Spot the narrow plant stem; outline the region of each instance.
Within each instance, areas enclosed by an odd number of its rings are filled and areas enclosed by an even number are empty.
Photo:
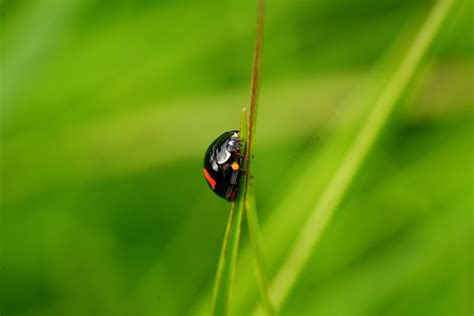
[[[245,180],[245,186],[243,194],[243,198],[245,202],[246,215],[250,238],[254,252],[255,271],[261,295],[263,305],[268,315],[273,315],[273,309],[270,300],[268,289],[268,283],[264,266],[264,257],[260,231],[257,215],[254,191],[250,165],[252,154],[253,142],[253,138],[255,134],[257,110],[261,80],[261,70],[263,46],[264,14],[264,0],[259,0],[256,27],[255,47],[253,59],[250,100],[250,110],[247,136],[248,134],[247,150],[245,155],[245,159],[247,163],[245,171],[246,175]]]
[[[268,315],[273,315],[274,313],[270,299],[268,289],[268,280],[265,271],[265,260],[261,235],[259,227],[259,223],[256,208],[255,194],[254,192],[253,181],[251,178],[247,192],[247,198],[245,202],[246,216],[250,238],[254,252],[255,271],[261,295],[263,307]]]
[[[264,1],[259,0],[257,17],[256,40],[252,70],[250,105],[249,121],[247,121],[246,111],[243,109],[241,118],[240,135],[242,145],[243,159],[241,167],[245,175],[239,184],[237,199],[232,206],[217,269],[212,301],[212,315],[226,315],[228,311],[238,251],[243,213],[247,199],[248,185],[249,187],[251,152],[252,142],[255,131],[257,106],[260,87],[261,71],[261,61],[263,37]],[[253,224],[253,232],[259,228]]]
[[[236,218],[235,213],[235,203],[232,204],[226,229],[217,269],[216,276],[213,293],[212,306],[212,314],[216,315],[220,314],[227,309],[227,304],[226,300],[221,297],[224,292],[227,285],[224,279],[224,275],[229,273],[228,269],[229,253],[229,245],[233,229],[234,230]]]
[[[243,198],[238,198],[232,205],[221,251],[218,264],[213,292],[211,315],[227,315],[234,276],[240,238],[242,220],[244,207]],[[247,130],[247,119],[245,107],[242,111],[240,128],[242,132]],[[247,137],[245,131],[240,136],[242,145],[242,149],[245,153],[247,141]],[[244,189],[244,181],[240,181],[239,187],[239,191]],[[243,166],[245,169],[245,161]]]
[[[264,16],[264,0],[259,0],[257,16],[256,30],[255,47],[253,59],[251,84],[250,91],[250,106],[248,130],[247,134],[248,136],[248,146],[246,154],[246,158],[248,162],[247,171],[250,171],[250,160],[254,135],[255,133],[257,110],[260,89],[261,77],[261,66],[262,60],[263,40]]]
[[[397,101],[413,76],[429,46],[433,41],[454,0],[438,0],[435,4],[412,44],[377,101],[372,111],[356,137],[346,156],[303,227],[300,231],[289,253],[270,286],[270,295],[276,311],[281,308],[299,275],[304,267],[332,216],[351,184],[360,167],[392,113]]]

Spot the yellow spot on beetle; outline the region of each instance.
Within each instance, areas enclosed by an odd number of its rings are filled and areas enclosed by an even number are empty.
[[[236,171],[239,170],[240,167],[238,163],[237,162],[233,162],[231,165],[232,170]]]

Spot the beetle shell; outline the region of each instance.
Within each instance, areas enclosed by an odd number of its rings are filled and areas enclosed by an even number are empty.
[[[240,178],[241,150],[241,142],[240,140],[239,131],[233,130],[234,131],[225,132],[213,141],[205,152],[203,172],[206,180],[210,188],[219,196],[229,201],[234,201],[236,197],[239,179]]]

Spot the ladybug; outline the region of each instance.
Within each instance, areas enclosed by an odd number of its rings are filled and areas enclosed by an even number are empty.
[[[239,131],[235,130],[223,133],[213,141],[205,152],[203,164],[203,172],[206,180],[211,189],[219,196],[229,201],[234,201],[236,197],[241,172],[240,167],[242,159],[241,152],[242,145],[240,138]]]

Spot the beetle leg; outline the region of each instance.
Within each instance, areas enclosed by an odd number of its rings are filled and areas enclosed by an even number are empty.
[[[232,172],[230,180],[230,183],[234,185],[237,184],[237,180],[238,172]]]
[[[225,194],[226,198],[230,201],[234,201],[236,196],[235,186],[230,186],[232,187],[229,187]]]

